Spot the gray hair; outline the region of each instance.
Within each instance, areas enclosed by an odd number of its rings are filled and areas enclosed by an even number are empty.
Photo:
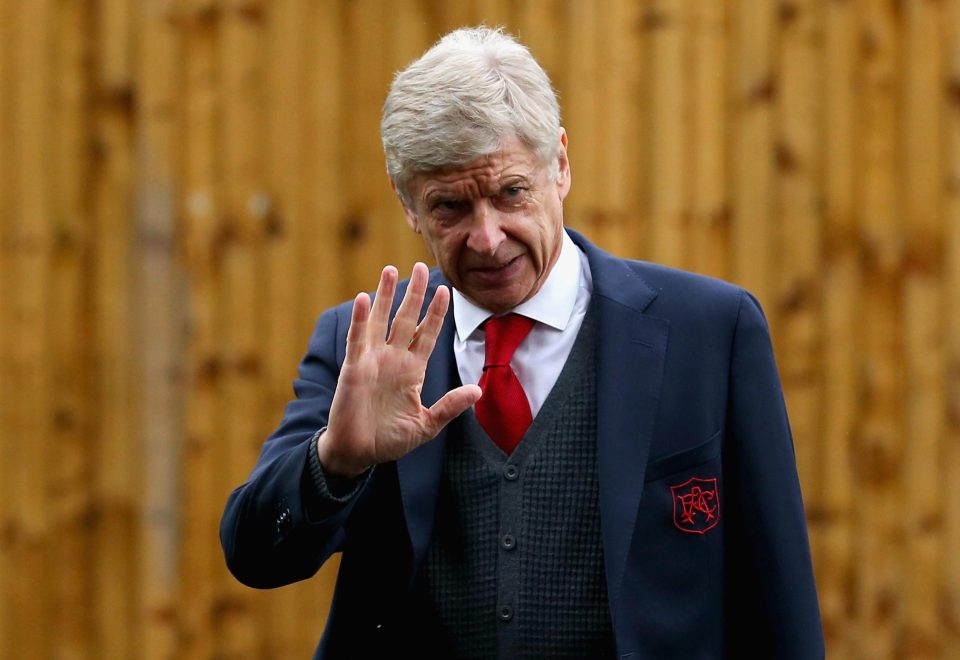
[[[412,174],[459,166],[499,150],[505,138],[517,137],[533,149],[550,168],[552,179],[558,175],[558,150],[560,130],[559,103],[548,76],[526,47],[500,29],[478,27],[458,29],[446,35],[418,59],[395,76],[384,105],[381,132],[388,173],[404,203],[411,207],[405,186]]]

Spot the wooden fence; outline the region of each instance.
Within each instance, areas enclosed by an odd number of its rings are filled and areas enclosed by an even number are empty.
[[[958,658],[960,646],[960,0],[471,0],[0,0],[0,658],[307,658],[325,620],[335,565],[307,583],[267,593],[246,589],[228,577],[217,542],[218,521],[226,495],[248,474],[263,439],[278,421],[314,319],[323,308],[373,286],[384,262],[406,269],[426,253],[405,225],[386,179],[378,135],[379,109],[391,76],[449,28],[474,23],[503,24],[531,47],[560,91],[575,184],[566,205],[567,222],[614,252],[732,279],[757,293],[770,317],[794,430],[831,658]]]

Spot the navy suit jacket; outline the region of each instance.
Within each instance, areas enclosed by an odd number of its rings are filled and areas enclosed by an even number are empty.
[[[758,302],[746,291],[723,282],[652,264],[615,258],[568,231],[590,261],[598,326],[598,439],[601,527],[610,611],[618,656],[628,658],[818,658],[824,655],[822,631],[792,441],[767,325]],[[305,473],[311,436],[325,425],[344,352],[352,302],[325,311],[318,321],[282,424],[266,442],[249,480],[230,495],[221,524],[221,539],[229,568],[242,583],[259,588],[276,587],[312,576],[332,553],[343,552],[333,606],[316,657],[370,657],[405,649],[427,656],[434,636],[410,599],[415,575],[431,538],[447,431],[400,460],[375,467],[360,491],[345,504],[307,512],[311,486]],[[422,397],[428,407],[459,382],[452,350],[454,323],[449,313],[426,371]],[[437,270],[431,272],[428,299],[444,280]]]

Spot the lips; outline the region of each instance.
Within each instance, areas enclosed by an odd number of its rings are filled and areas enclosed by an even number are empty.
[[[486,286],[494,286],[501,285],[513,279],[520,271],[522,267],[522,257],[525,256],[521,254],[505,262],[496,265],[476,267],[470,268],[468,272],[470,276],[481,283]]]
[[[493,265],[474,266],[470,268],[471,271],[484,273],[489,272],[497,272],[509,267],[517,261],[523,255],[519,255],[499,264]]]

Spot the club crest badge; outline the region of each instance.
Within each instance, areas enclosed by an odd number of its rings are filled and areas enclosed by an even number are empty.
[[[704,534],[718,524],[720,517],[720,504],[716,478],[705,479],[693,477],[682,484],[671,486],[673,505],[673,518],[675,526],[682,531],[690,533]]]

